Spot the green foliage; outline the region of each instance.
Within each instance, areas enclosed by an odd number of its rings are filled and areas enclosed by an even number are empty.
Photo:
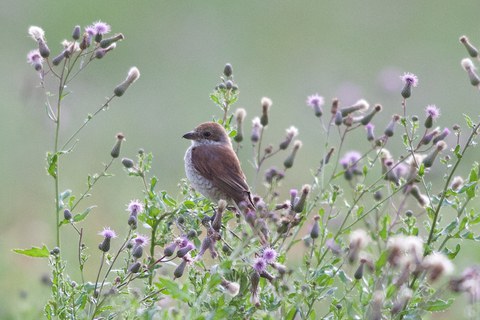
[[[130,201],[127,233],[117,236],[109,227],[99,234],[104,237],[98,247],[101,256],[94,279],[85,279],[84,270],[89,253],[80,224],[87,225],[89,215],[95,204],[81,210],[79,206],[103,177],[113,177],[108,171],[118,156],[118,151],[101,172],[87,175],[86,189],[82,193],[69,189],[59,191],[63,154],[74,152],[77,136],[99,112],[106,111],[113,98],[121,96],[132,82],[130,71],[126,80],[116,87],[112,96],[61,145],[61,107],[64,99],[71,97],[64,87],[85,67],[103,57],[109,51],[100,46],[102,35],[97,34],[89,47],[73,41],[72,52],[63,55],[61,64],[47,63],[48,73],[58,85],[57,106],[46,103],[47,114],[55,126],[54,149],[47,153],[46,168],[54,183],[57,247],[50,251],[47,246],[13,250],[21,255],[49,258],[51,270],[51,296],[43,311],[48,319],[106,318],[239,319],[379,319],[389,317],[397,319],[419,319],[427,313],[445,311],[454,301],[445,288],[472,295],[462,284],[466,277],[448,281],[447,277],[461,248],[460,241],[480,241],[480,235],[472,228],[480,222],[480,214],[469,202],[476,198],[480,173],[478,163],[473,163],[468,178],[454,186],[454,176],[467,151],[476,143],[477,127],[466,114],[465,119],[469,132],[465,143],[459,144],[453,150],[454,157],[437,154],[447,151],[427,139],[431,128],[420,128],[419,119],[409,121],[407,99],[400,100],[405,115],[393,117],[400,121],[402,133],[394,135],[393,125],[386,134],[350,152],[343,150],[346,140],[363,129],[362,113],[352,107],[341,108],[342,121],[336,121],[336,109],[324,123],[326,115],[320,112],[324,140],[318,169],[310,169],[312,182],[297,190],[282,179],[298,170],[293,161],[302,144],[293,140],[298,133],[296,128],[289,128],[278,147],[266,143],[270,138],[264,128],[269,124],[269,98],[262,99],[261,114],[252,131],[252,164],[256,172],[255,181],[262,181],[264,189],[258,188],[253,198],[256,208],[244,208],[241,204],[223,209],[190,188],[188,182],[181,181],[176,192],[162,190],[161,181],[151,173],[154,157],[152,153],[139,150],[135,160],[122,161],[126,175],[115,179],[136,179],[141,187],[144,199]],[[243,146],[242,120],[231,112],[231,106],[238,100],[239,90],[228,64],[210,99],[223,113],[219,121],[236,143],[237,153]],[[61,248],[59,229],[62,225],[68,232],[68,241],[78,241],[78,261],[66,261]],[[444,185],[434,185],[430,180],[432,170],[439,170],[444,177]],[[283,169],[269,168],[262,179],[261,173],[267,161],[283,164]],[[404,144],[403,154],[392,154],[387,148],[398,151],[392,142],[395,138]],[[78,267],[78,275],[67,273],[67,263]],[[424,161],[428,158],[443,157],[432,166]],[[319,108],[320,102],[309,97],[308,105]],[[480,280],[480,271],[473,269],[472,273]],[[289,188],[291,195],[283,196]],[[64,220],[59,216],[65,210]]]

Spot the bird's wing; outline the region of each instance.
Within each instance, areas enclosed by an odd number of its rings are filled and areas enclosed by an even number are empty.
[[[214,186],[224,191],[226,195],[233,199],[237,203],[241,201],[250,201],[250,195],[249,188],[237,157],[233,150],[230,148],[225,146],[211,144],[213,145],[204,145],[200,147],[195,147],[192,151],[192,161],[194,164],[196,170],[202,175],[213,182]],[[231,161],[225,161],[225,159],[234,159]]]

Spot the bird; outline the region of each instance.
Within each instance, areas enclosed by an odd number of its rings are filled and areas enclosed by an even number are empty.
[[[205,197],[217,203],[221,198],[229,203],[236,205],[237,208],[244,207],[254,210],[255,206],[252,200],[250,189],[247,183],[238,158],[233,148],[229,137],[223,126],[215,122],[207,122],[199,124],[194,130],[183,135],[184,138],[192,141],[191,145],[187,150],[184,158],[186,175],[193,188]]]

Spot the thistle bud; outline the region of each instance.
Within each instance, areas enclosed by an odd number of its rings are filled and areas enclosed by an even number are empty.
[[[238,283],[234,282],[227,281],[226,279],[222,279],[221,283],[220,285],[227,291],[230,296],[235,297],[239,292],[240,286]]]
[[[470,43],[468,38],[464,35],[465,36],[460,37],[460,41],[465,47],[467,51],[472,58],[476,58],[478,55],[478,50]]]
[[[72,218],[73,217],[71,211],[69,209],[65,209],[64,212],[64,219],[68,221],[70,221]]]
[[[140,77],[140,73],[137,67],[132,67],[129,71],[127,75],[127,78],[114,89],[114,94],[119,97],[123,95],[130,85],[136,81]]]
[[[260,119],[260,121],[261,125],[265,127],[266,126],[268,125],[268,113],[270,108],[272,104],[272,100],[271,99],[267,97],[263,97],[261,100],[262,110],[262,115]]]
[[[334,120],[335,125],[340,126],[343,122],[343,117],[341,111],[338,111],[335,113]]]
[[[438,135],[440,133],[439,128],[437,128],[431,131],[431,132],[427,134],[421,139],[420,144],[426,145],[430,143],[434,137]]]
[[[138,273],[140,269],[141,265],[142,264],[138,261],[135,262],[131,265],[129,266],[128,271],[131,273]]]
[[[181,248],[177,251],[177,257],[182,258],[190,251],[195,248],[193,244],[189,242],[185,247]]]
[[[463,186],[464,185],[464,181],[462,177],[460,176],[456,176],[452,179],[451,188],[452,190],[456,191],[460,190]]]
[[[251,286],[251,302],[255,307],[259,307],[260,305],[260,301],[258,297],[258,287],[260,279],[260,274],[256,271],[255,271],[251,274],[250,278]]]
[[[301,147],[302,147],[302,143],[299,139],[294,142],[294,146],[292,150],[290,155],[284,160],[284,167],[287,169],[292,167],[295,159],[296,154]]]
[[[122,163],[125,168],[129,169],[134,167],[134,161],[132,159],[126,158],[122,158]]]
[[[373,118],[375,114],[376,114],[382,110],[382,106],[379,104],[377,104],[373,110],[368,114],[361,118],[360,122],[362,125],[366,125],[370,123],[370,122]]]
[[[45,58],[49,57],[50,53],[50,50],[47,45],[44,39],[39,39],[38,42],[39,52],[42,57]]]
[[[320,231],[319,228],[319,222],[320,216],[316,215],[313,220],[313,224],[310,233],[310,237],[313,239],[317,239],[319,236]]]
[[[369,104],[366,100],[362,99],[361,99],[351,106],[347,107],[345,107],[340,109],[343,118],[350,114],[357,111],[364,111],[368,109],[370,105]]]
[[[227,205],[227,203],[225,200],[221,199],[218,203],[218,208],[212,223],[212,227],[216,232],[220,231],[222,223],[222,217]]]
[[[116,44],[114,43],[109,46],[110,47],[104,48],[100,48],[95,51],[95,56],[97,59],[101,59],[109,52],[116,48]]]
[[[186,259],[182,259],[181,263],[180,263],[174,271],[174,278],[176,279],[182,277],[183,274],[188,261]]]
[[[446,149],[447,145],[444,141],[441,141],[437,142],[435,149],[431,151],[432,152],[423,159],[423,163],[426,168],[428,168],[432,166],[434,161],[440,152]]]
[[[311,189],[311,186],[309,185],[304,185],[302,188],[302,192],[299,199],[294,205],[293,210],[297,213],[301,213],[304,209],[306,201],[306,199]]]
[[[245,109],[241,108],[240,108],[235,111],[235,116],[237,127],[237,132],[235,138],[234,136],[234,141],[238,143],[241,143],[239,142],[243,141],[243,122],[246,116],[246,112]]]
[[[130,215],[127,222],[131,229],[132,230],[136,230],[137,228],[138,221],[136,215]]]
[[[85,33],[82,38],[82,40],[79,45],[80,49],[83,50],[87,49],[90,45],[91,41],[91,37],[87,34],[89,33]]]
[[[104,39],[100,41],[100,47],[105,49],[114,43],[115,43],[121,40],[124,40],[124,35],[120,33],[112,37]]]
[[[141,258],[143,254],[143,247],[140,245],[135,245],[132,250],[132,256],[137,259]]]
[[[387,126],[384,132],[384,134],[388,137],[392,137],[394,134],[395,127],[396,123],[400,120],[400,116],[398,115],[393,115],[392,119],[391,120]]]
[[[74,27],[72,34],[72,38],[75,40],[79,40],[80,38],[81,31],[81,27],[78,25]]]
[[[233,69],[231,64],[229,63],[227,63],[224,68],[224,71],[223,72],[226,77],[231,77],[233,73]]]
[[[58,55],[52,59],[52,64],[55,66],[59,65],[63,60],[65,57],[65,50],[63,51]]]
[[[173,255],[177,247],[177,243],[176,242],[172,242],[171,244],[164,248],[164,253],[163,251],[164,256],[169,257]]]
[[[433,139],[433,144],[438,144],[436,143],[443,140],[450,134],[450,130],[448,128],[444,128],[444,130],[437,136]]]
[[[117,158],[119,157],[121,145],[124,140],[125,140],[124,137],[123,133],[117,133],[116,138],[117,140],[114,146],[111,151],[111,154],[112,158]]]
[[[331,110],[330,110],[332,115],[336,115],[336,114],[338,110],[339,104],[339,100],[336,98],[335,97],[332,101]]]
[[[474,86],[478,86],[480,83],[480,79],[476,72],[476,69],[473,63],[470,58],[466,58],[461,61],[461,64],[464,69],[467,73],[469,77],[470,81],[470,83]]]
[[[358,280],[362,279],[364,270],[364,266],[365,262],[364,261],[360,261],[360,265],[359,266],[355,272],[354,274],[354,278]]]
[[[255,117],[252,121],[252,125],[251,140],[254,144],[258,142],[260,138],[260,132],[262,127],[261,122],[259,117]]]
[[[280,150],[284,150],[287,149],[293,138],[297,136],[298,134],[298,130],[296,127],[292,126],[290,128],[286,129],[286,136],[284,141],[280,143],[279,148]]]
[[[374,125],[370,123],[368,123],[365,127],[365,128],[367,132],[367,139],[368,141],[372,141],[375,140],[374,131]]]

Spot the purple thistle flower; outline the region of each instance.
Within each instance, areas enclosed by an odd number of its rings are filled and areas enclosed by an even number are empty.
[[[356,168],[357,166],[358,161],[361,159],[361,155],[359,152],[355,151],[348,151],[340,160],[340,164],[345,168],[343,169],[351,168],[352,170]]]
[[[175,243],[177,244],[179,248],[183,248],[190,244],[190,241],[185,237],[177,237],[179,238],[175,239]]]
[[[255,259],[252,265],[253,269],[259,273],[261,273],[264,271],[265,271],[267,264],[264,258],[263,257],[259,257]]]
[[[440,109],[435,105],[427,105],[425,109],[425,113],[427,117],[431,117],[434,121],[435,120],[440,116]]]
[[[271,263],[275,262],[277,257],[277,252],[272,248],[268,247],[263,250],[262,257],[265,261],[265,262],[270,264]]]
[[[101,21],[97,21],[96,23],[95,21],[91,27],[95,30],[95,34],[100,34],[102,35],[110,32],[111,28],[107,23]]]
[[[139,234],[136,238],[133,239],[135,246],[139,246],[144,247],[149,243],[149,238],[145,236]]]
[[[317,94],[313,94],[315,95],[308,96],[307,101],[306,100],[307,105],[313,108],[318,107],[320,107],[324,105],[324,98],[321,96]]]
[[[103,236],[104,238],[109,239],[116,238],[117,236],[114,230],[110,229],[109,227],[105,227],[104,230],[99,233],[99,235]]]
[[[86,28],[85,26],[85,32],[90,36],[88,37],[92,37],[95,36],[96,32],[95,28],[93,27],[95,26],[87,26]]]
[[[140,201],[136,199],[137,200],[132,200],[129,204],[127,210],[128,212],[129,210],[130,214],[136,216],[144,210],[144,206],[143,205]]]
[[[404,75],[400,77],[404,83],[409,85],[413,87],[416,87],[418,84],[418,80],[417,76],[411,73],[404,73]]]
[[[307,105],[311,107],[314,111],[316,116],[319,117],[323,114],[322,106],[324,105],[324,98],[321,96],[317,94],[313,94],[315,95],[308,96],[307,101],[306,100]]]
[[[27,62],[33,65],[40,63],[43,61],[43,58],[42,58],[38,49],[37,49],[30,51],[27,55]]]

